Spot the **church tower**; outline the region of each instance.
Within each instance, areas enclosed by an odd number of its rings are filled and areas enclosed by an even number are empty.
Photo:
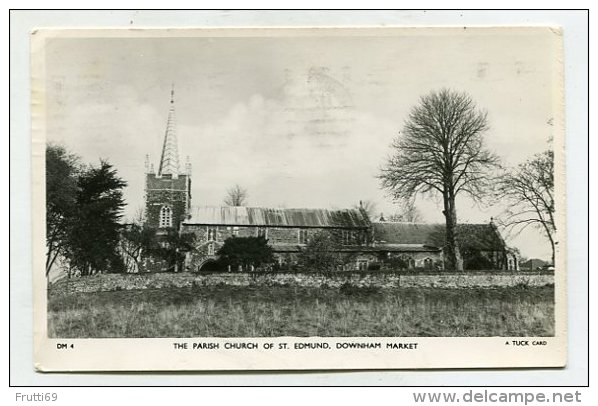
[[[174,85],[171,91],[170,105],[158,171],[156,174],[152,163],[150,166],[148,155],[146,157],[145,218],[148,225],[164,231],[170,228],[178,230],[181,223],[189,213],[191,202],[191,167],[187,158],[184,173],[180,171],[175,115],[174,90]]]

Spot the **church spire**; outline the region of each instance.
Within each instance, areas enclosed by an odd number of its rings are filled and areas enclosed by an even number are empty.
[[[158,176],[162,176],[164,174],[170,174],[174,177],[178,177],[179,171],[179,163],[178,148],[176,132],[175,112],[174,103],[174,83],[171,90],[171,97],[166,129],[163,145],[159,169],[158,172]]]

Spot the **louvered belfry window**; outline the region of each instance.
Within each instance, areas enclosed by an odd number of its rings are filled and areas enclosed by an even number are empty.
[[[172,227],[172,211],[170,207],[168,206],[163,206],[160,211],[159,226],[161,228],[165,228]]]

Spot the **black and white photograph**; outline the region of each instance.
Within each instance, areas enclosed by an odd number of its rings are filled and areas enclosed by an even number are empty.
[[[563,366],[566,362],[566,300],[565,211],[562,30],[554,27],[395,28],[87,30],[37,30],[32,33],[32,105],[33,117],[36,368],[43,370],[90,370],[443,368]]]

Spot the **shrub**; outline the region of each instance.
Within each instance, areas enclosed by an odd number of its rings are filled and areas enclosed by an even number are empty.
[[[309,272],[320,272],[327,273],[335,271],[345,265],[345,261],[342,254],[338,250],[337,244],[329,232],[320,232],[313,235],[298,256],[298,264],[300,269]]]
[[[495,267],[492,262],[488,257],[484,255],[478,250],[468,249],[464,249],[462,253],[463,257],[464,265],[464,270],[491,270]]]
[[[257,237],[234,237],[226,239],[223,245],[218,251],[219,259],[219,263],[222,268],[227,268],[229,265],[234,271],[240,268],[248,271],[252,265],[255,269],[264,264],[269,264],[274,262],[274,257],[272,248],[268,244],[268,240],[261,236]]]
[[[368,265],[368,270],[373,271],[377,271],[381,269],[381,265],[378,263],[372,263]]]
[[[409,269],[409,265],[405,259],[397,257],[392,257],[387,260],[388,266],[389,264],[392,269]]]

